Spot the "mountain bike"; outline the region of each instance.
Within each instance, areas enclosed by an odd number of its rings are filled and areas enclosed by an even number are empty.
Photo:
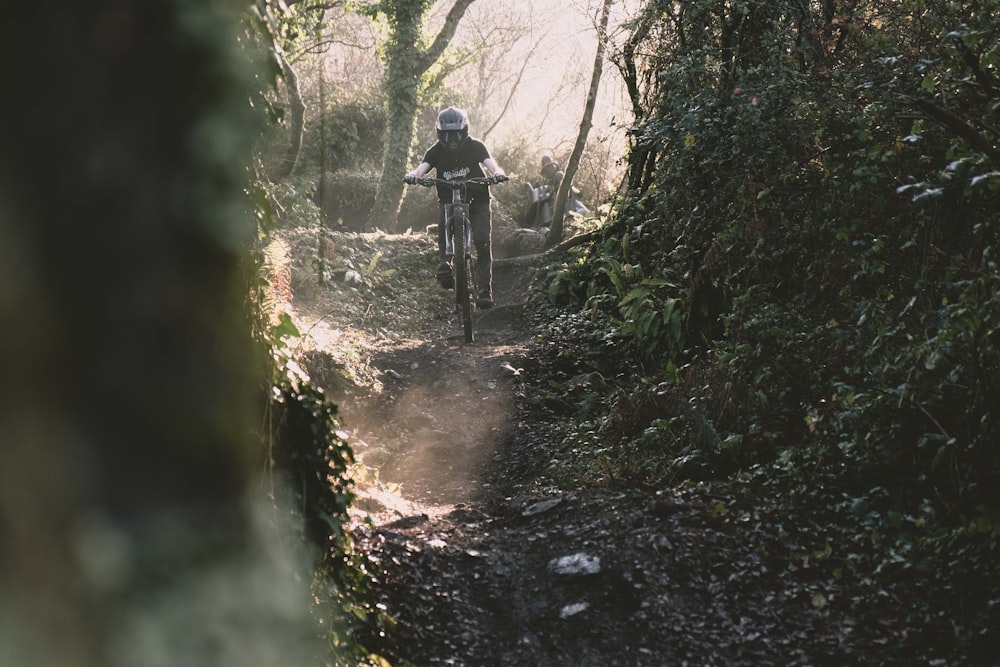
[[[427,177],[418,179],[416,183],[424,187],[444,186],[452,190],[452,201],[444,205],[445,243],[446,261],[453,258],[453,265],[455,284],[456,308],[462,323],[465,343],[474,343],[473,311],[475,295],[477,294],[477,281],[476,260],[469,216],[469,206],[466,186],[470,184],[492,185],[498,182],[493,176],[450,180]]]

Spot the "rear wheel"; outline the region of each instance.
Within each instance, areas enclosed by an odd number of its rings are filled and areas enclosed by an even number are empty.
[[[466,255],[466,230],[468,222],[463,207],[455,206],[452,213],[453,217],[455,240],[454,246],[455,250],[454,261],[457,308],[463,325],[465,343],[474,343],[474,338],[472,314],[472,303],[473,293],[471,289],[471,257]]]

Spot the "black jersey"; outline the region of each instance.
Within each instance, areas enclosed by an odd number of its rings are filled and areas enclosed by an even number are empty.
[[[438,178],[449,180],[489,175],[480,164],[491,156],[484,143],[472,138],[468,138],[453,150],[440,142],[435,143],[425,154],[423,161],[436,170]],[[467,189],[469,200],[480,199],[490,199],[489,186],[470,184]],[[438,185],[438,199],[442,202],[451,202],[452,198],[451,189]]]

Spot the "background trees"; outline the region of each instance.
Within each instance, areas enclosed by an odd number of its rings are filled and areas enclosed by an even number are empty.
[[[568,111],[582,105],[597,36],[587,9],[541,1],[509,7],[469,4],[447,46],[417,82],[409,73],[401,78],[420,91],[414,126],[408,119],[401,124],[411,130],[409,152],[402,164],[408,169],[435,139],[432,125],[438,109],[449,104],[464,106],[473,118],[473,134],[486,137],[509,173],[536,180],[542,153],[550,153],[563,162],[568,156],[579,125],[578,113]],[[293,66],[304,104],[302,146],[293,173],[281,180],[277,171],[295,140],[292,88],[281,92],[276,108],[282,115],[283,128],[274,132],[267,164],[270,175],[292,189],[318,188],[323,172],[335,172],[326,182],[347,187],[352,195],[351,205],[366,213],[363,220],[343,221],[354,229],[368,224],[368,215],[378,198],[388,195],[392,212],[380,225],[394,221],[402,190],[395,173],[379,195],[377,185],[385,179],[382,158],[392,127],[398,135],[400,122],[389,122],[387,101],[399,97],[384,92],[388,52],[380,44],[389,45],[391,25],[378,4],[370,4],[361,15],[342,3],[295,3],[288,15],[276,14],[284,60]],[[584,153],[576,185],[584,190],[583,198],[595,207],[616,182],[623,134],[621,115],[614,112],[616,78],[608,76],[597,101],[591,149]],[[448,24],[450,2],[427,6],[418,30],[420,49],[433,46],[425,31],[437,31]],[[524,204],[520,189],[508,188],[499,194],[515,206]],[[404,69],[412,69],[421,59],[401,48]],[[414,225],[414,213],[406,212],[401,226]],[[326,224],[338,225],[336,214]]]

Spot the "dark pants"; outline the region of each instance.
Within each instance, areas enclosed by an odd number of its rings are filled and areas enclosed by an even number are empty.
[[[491,239],[491,211],[489,199],[475,199],[470,202],[469,216],[474,246],[476,250],[478,273],[477,279],[479,292],[492,294],[492,262]],[[441,204],[440,211],[438,233],[439,257],[445,261],[445,205]]]

